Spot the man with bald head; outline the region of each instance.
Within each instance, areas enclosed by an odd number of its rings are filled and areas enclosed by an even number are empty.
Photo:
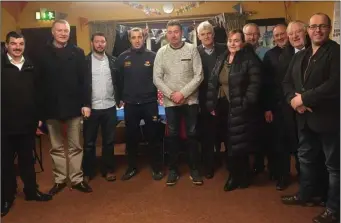
[[[308,33],[312,43],[306,50],[296,53],[291,61],[287,72],[283,82],[284,93],[288,103],[296,111],[299,139],[298,155],[301,169],[299,194],[295,195],[282,197],[282,203],[290,205],[313,205],[313,192],[317,185],[318,162],[320,151],[323,151],[326,159],[325,164],[329,174],[329,186],[328,197],[325,211],[313,219],[313,222],[320,223],[334,223],[339,222],[340,200],[340,45],[328,38],[332,28],[330,19],[326,14],[320,13],[316,13],[309,19]]]
[[[267,125],[266,132],[267,136],[274,136],[272,137],[267,137],[266,142],[270,144],[265,147],[270,151],[267,151],[268,159],[268,168],[270,172],[270,179],[276,179],[277,181],[276,190],[283,190],[288,186],[290,169],[290,144],[289,135],[292,130],[288,129],[285,124],[285,117],[288,109],[290,112],[290,107],[285,102],[283,95],[277,92],[281,89],[282,78],[278,76],[280,69],[279,57],[288,41],[288,37],[286,31],[286,25],[282,24],[278,24],[273,29],[273,35],[276,46],[265,53],[264,60],[263,59],[264,75],[264,87],[263,96],[264,100],[265,120],[269,125]],[[274,141],[270,140],[274,138]]]
[[[69,42],[70,32],[70,24],[65,20],[56,20],[52,26],[52,31],[53,39],[45,47],[41,56],[40,67],[42,75],[41,86],[43,93],[43,106],[42,111],[43,117],[46,122],[52,147],[50,152],[53,162],[53,170],[55,183],[50,192],[51,195],[55,195],[66,187],[66,181],[71,180],[72,188],[84,192],[91,192],[92,190],[83,179],[83,173],[81,168],[83,153],[83,149],[80,143],[80,131],[82,115],[86,118],[90,117],[91,98],[92,86],[84,84],[84,77],[87,72],[87,69],[84,51],[75,45]],[[68,164],[64,150],[64,138],[61,132],[64,123],[67,127],[68,153]]]

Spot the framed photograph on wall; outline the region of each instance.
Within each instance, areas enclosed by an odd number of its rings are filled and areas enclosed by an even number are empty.
[[[248,20],[247,23],[254,23],[258,25],[260,30],[260,35],[259,44],[265,47],[271,48],[274,47],[274,44],[272,31],[275,25],[280,24],[286,24],[285,19],[286,18],[272,18],[270,19],[264,19]]]

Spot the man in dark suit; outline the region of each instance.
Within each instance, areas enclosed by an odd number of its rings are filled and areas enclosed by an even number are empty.
[[[280,73],[278,73],[280,79],[283,79],[291,61],[294,55],[300,51],[308,48],[311,44],[311,42],[307,32],[306,24],[301,21],[297,20],[289,23],[288,26],[287,31],[289,39],[289,44],[287,44],[279,58],[280,64]],[[325,202],[327,195],[329,179],[328,173],[326,169],[325,162],[325,156],[322,150],[319,155],[320,161],[319,159],[318,165],[320,166],[318,174],[318,186],[314,193],[314,197],[319,199],[321,201],[320,205],[325,206]],[[300,167],[298,158],[297,154],[298,142],[298,137],[296,121],[295,114],[295,110],[286,110],[287,118],[285,122],[287,127],[291,128],[290,141],[291,149],[294,149],[290,152],[294,153],[296,170],[299,176],[300,171]],[[280,89],[283,95],[282,87]]]
[[[74,45],[69,42],[70,32],[70,24],[65,20],[56,20],[52,25],[52,31],[53,39],[45,46],[41,56],[40,66],[41,76],[41,87],[43,90],[43,115],[46,122],[52,147],[50,152],[53,162],[53,170],[55,182],[49,193],[53,195],[57,194],[67,186],[66,181],[70,178],[72,188],[86,193],[93,192],[87,183],[83,179],[83,172],[81,167],[83,155],[83,149],[80,143],[80,131],[82,115],[86,118],[90,117],[91,97],[91,86],[84,84],[84,79],[87,72],[87,64],[85,58],[84,51],[80,48]],[[68,151],[68,162],[64,150],[64,138],[61,132],[63,123],[67,125]]]
[[[39,109],[40,103],[38,89],[38,74],[37,70],[30,60],[23,56],[25,48],[25,41],[23,36],[15,32],[9,32],[6,37],[6,42],[7,54],[3,55],[2,59],[1,68],[2,79],[1,86],[1,100],[2,104],[1,113],[1,186],[2,193],[1,204],[1,216],[5,216],[9,211],[15,199],[16,187],[16,178],[14,162],[14,155],[18,154],[18,163],[21,177],[24,184],[24,192],[26,200],[47,201],[53,198],[49,195],[41,193],[37,188],[35,171],[34,166],[33,150],[35,147],[35,134],[39,121]]]
[[[288,42],[288,38],[286,30],[286,25],[282,24],[278,24],[273,29],[273,35],[276,46],[266,52],[263,60],[264,74],[264,82],[263,95],[265,114],[265,121],[269,124],[266,126],[267,136],[273,136],[266,139],[268,144],[267,148],[268,166],[270,173],[270,179],[276,179],[277,181],[276,190],[283,190],[288,186],[290,169],[290,143],[290,133],[295,132],[294,128],[287,128],[286,123],[286,116],[292,113],[289,105],[285,102],[281,88],[281,84],[284,78],[278,73],[281,71],[279,58]]]
[[[340,45],[328,38],[331,31],[331,21],[329,17],[322,13],[317,13],[310,18],[308,32],[312,45],[304,51],[296,53],[290,64],[286,75],[283,82],[284,92],[288,102],[297,113],[297,120],[299,139],[299,145],[298,154],[301,172],[299,194],[292,196],[286,196],[282,197],[282,202],[289,205],[308,205],[312,203],[313,191],[316,186],[317,170],[316,169],[321,149],[324,153],[326,158],[326,164],[329,175],[329,186],[328,197],[325,211],[320,215],[314,218],[313,221],[319,223],[333,223],[339,222],[340,198],[340,109]]]
[[[204,79],[199,88],[199,100],[200,110],[198,123],[199,127],[200,140],[201,144],[203,162],[205,166],[205,175],[208,180],[214,176],[214,162],[215,160],[214,147],[216,147],[216,156],[220,151],[220,143],[225,140],[217,138],[219,130],[217,132],[216,130],[218,126],[215,120],[215,117],[208,112],[206,108],[206,99],[208,83],[208,79],[213,68],[215,64],[217,57],[221,55],[226,49],[226,44],[214,43],[214,30],[212,25],[207,21],[200,23],[197,29],[198,37],[202,44],[198,46],[198,50],[201,57],[203,67],[204,75]]]

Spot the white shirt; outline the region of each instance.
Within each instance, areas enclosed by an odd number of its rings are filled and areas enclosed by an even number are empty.
[[[112,81],[111,71],[109,65],[109,60],[106,55],[101,59],[97,58],[93,53],[92,56],[92,109],[107,109],[116,105],[113,86]]]
[[[7,53],[8,58],[11,63],[12,64],[17,67],[18,67],[19,70],[21,70],[23,65],[25,61],[25,58],[22,56],[20,60],[20,62],[13,61],[15,60]]]
[[[300,51],[305,49],[305,47],[304,47],[301,49],[294,48],[295,52],[295,54]]]

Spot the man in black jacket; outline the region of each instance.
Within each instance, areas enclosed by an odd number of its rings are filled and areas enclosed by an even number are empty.
[[[90,97],[92,99],[91,106],[91,114],[89,118],[84,121],[83,135],[84,137],[84,147],[83,168],[85,181],[89,180],[95,176],[96,150],[96,141],[98,133],[98,128],[101,127],[102,143],[102,158],[101,173],[107,181],[112,181],[116,180],[116,176],[114,174],[114,139],[117,119],[116,116],[116,106],[119,106],[120,100],[119,94],[117,88],[117,79],[116,74],[117,70],[115,64],[116,58],[107,54],[105,51],[106,47],[106,36],[102,33],[94,33],[91,38],[92,52],[86,57],[88,70],[84,83],[92,89]]]
[[[267,131],[268,136],[273,136],[266,139],[271,146],[267,146],[270,151],[267,151],[268,163],[268,168],[270,172],[270,179],[275,179],[278,181],[276,187],[277,190],[282,190],[288,187],[290,170],[290,158],[291,144],[288,143],[292,141],[290,133],[295,132],[295,128],[288,128],[286,125],[286,116],[291,116],[293,121],[293,113],[292,111],[285,101],[281,89],[281,84],[284,79],[279,77],[279,73],[281,72],[279,58],[288,41],[288,38],[286,30],[286,25],[282,24],[278,24],[273,29],[273,35],[276,46],[266,52],[263,60],[264,74],[264,91],[265,119],[268,124],[267,128],[268,132]],[[295,138],[295,133],[293,137]]]
[[[91,98],[89,97],[91,89],[89,86],[84,84],[84,78],[87,70],[84,51],[78,47],[68,42],[70,34],[70,27],[68,22],[64,20],[56,20],[52,26],[53,40],[47,44],[42,53],[40,63],[42,76],[41,87],[43,90],[43,105],[44,119],[47,120],[47,126],[52,146],[50,151],[53,161],[53,171],[55,179],[55,183],[49,193],[53,195],[59,192],[66,187],[66,179],[69,178],[73,188],[86,193],[93,191],[83,179],[83,173],[81,167],[83,155],[83,149],[80,142],[81,113],[87,119],[90,115]],[[64,149],[62,132],[61,131],[63,124],[67,124],[67,135],[69,144],[68,151],[69,164],[67,164]],[[69,172],[67,175],[67,168]]]
[[[118,75],[121,82],[119,85],[120,93],[122,96],[124,104],[124,108],[126,129],[126,147],[128,155],[128,160],[129,166],[122,178],[122,180],[128,180],[137,174],[137,163],[136,163],[138,144],[139,144],[140,122],[142,118],[146,125],[146,135],[149,147],[152,171],[152,176],[154,180],[160,180],[164,177],[161,171],[161,153],[160,153],[157,141],[158,113],[157,94],[157,90],[153,82],[153,66],[155,57],[155,53],[146,49],[144,45],[144,40],[142,28],[132,28],[129,33],[129,39],[131,43],[131,48],[122,53],[117,60]]]
[[[1,71],[1,103],[2,101],[1,116],[2,121],[1,126],[1,187],[2,191],[1,208],[1,216],[5,216],[9,211],[15,199],[16,187],[16,176],[14,162],[15,153],[17,154],[20,174],[24,184],[24,191],[26,200],[47,201],[52,199],[51,195],[43,194],[37,189],[33,153],[35,146],[35,134],[40,117],[38,108],[40,106],[38,82],[38,73],[36,68],[29,59],[23,56],[25,48],[25,41],[23,36],[15,32],[9,32],[6,37],[6,42],[7,54],[2,56]]]
[[[287,44],[280,56],[279,60],[280,62],[280,71],[277,77],[283,80],[290,63],[294,55],[300,51],[308,48],[311,44],[310,39],[307,33],[306,24],[301,21],[297,20],[289,23],[287,30],[288,35],[290,44]],[[317,168],[318,182],[318,186],[314,193],[314,197],[321,200],[321,205],[325,207],[325,202],[327,195],[329,183],[329,175],[326,169],[325,162],[325,156],[322,150],[319,156],[318,166],[321,166]],[[298,137],[295,111],[291,109],[291,111],[286,110],[287,116],[286,114],[287,119],[285,119],[286,126],[290,129],[290,139],[291,149],[295,156],[295,162],[296,170],[299,175],[300,171],[300,167],[298,158],[297,154],[298,144]],[[284,95],[282,87],[278,87],[275,95]]]
[[[301,173],[300,178],[300,187],[298,195],[290,196],[286,196],[282,198],[283,203],[291,205],[298,205],[311,203],[312,198],[317,176],[316,171],[319,153],[322,149],[326,157],[326,164],[329,175],[329,186],[328,197],[325,211],[320,215],[313,219],[314,222],[323,223],[333,223],[339,222],[340,200],[340,109],[340,45],[328,38],[331,31],[331,21],[329,17],[322,13],[317,13],[310,18],[308,31],[312,44],[309,48],[296,54],[290,64],[286,75],[283,82],[283,87],[287,101],[297,113],[297,120],[299,135],[299,146],[298,153],[300,164]]]
[[[202,44],[197,47],[201,58],[203,67],[204,75],[204,79],[199,88],[199,100],[200,110],[198,120],[199,137],[201,142],[202,153],[202,157],[205,168],[205,177],[208,179],[213,178],[214,174],[214,169],[215,157],[214,150],[216,145],[216,156],[220,151],[220,146],[221,142],[224,142],[226,148],[226,143],[224,139],[218,137],[219,133],[219,123],[217,123],[214,116],[207,111],[206,104],[206,100],[208,84],[208,79],[215,65],[217,57],[226,51],[226,44],[214,43],[214,35],[215,35],[213,27],[208,21],[204,21],[198,25],[197,31],[198,37]]]

